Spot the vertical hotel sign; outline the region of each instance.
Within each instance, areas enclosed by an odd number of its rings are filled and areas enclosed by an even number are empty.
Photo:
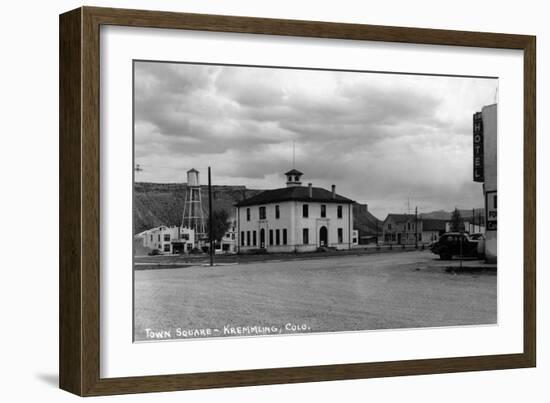
[[[483,138],[483,128],[482,113],[478,112],[473,115],[473,182],[484,182],[484,161]]]

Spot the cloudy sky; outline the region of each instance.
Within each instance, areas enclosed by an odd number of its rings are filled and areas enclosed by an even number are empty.
[[[214,184],[244,185],[250,188],[269,189],[285,186],[284,172],[292,168],[294,141],[296,168],[304,172],[303,183],[328,188],[334,183],[338,193],[362,203],[368,203],[370,211],[382,219],[390,212],[407,212],[407,199],[422,212],[444,209],[481,207],[483,203],[481,184],[472,182],[472,114],[495,101],[498,80],[492,79],[306,70],[145,62],[135,62],[135,162],[144,169],[136,174],[136,180],[161,183],[186,181],[186,171],[193,167],[206,174],[207,166],[212,166]]]

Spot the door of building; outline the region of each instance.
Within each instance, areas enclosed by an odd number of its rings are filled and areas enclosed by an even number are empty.
[[[319,231],[319,246],[324,247],[328,246],[328,231],[326,226],[322,226]]]
[[[265,248],[265,231],[262,227],[262,229],[260,229],[260,248]]]

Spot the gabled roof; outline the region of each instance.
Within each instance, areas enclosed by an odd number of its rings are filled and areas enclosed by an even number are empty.
[[[295,169],[293,169],[285,173],[285,175],[303,175],[303,173]]]
[[[141,236],[146,235],[152,232],[157,231],[161,231],[166,228],[169,228],[166,226],[162,225],[160,226],[154,227],[143,231],[135,235],[136,236]]]
[[[332,192],[322,188],[312,187],[312,197],[309,197],[309,188],[306,186],[291,186],[293,187],[288,187],[264,191],[252,197],[242,200],[234,205],[238,207],[257,205],[287,201],[323,202],[330,203],[354,203],[354,201],[340,195],[336,194],[334,198],[332,196]]]

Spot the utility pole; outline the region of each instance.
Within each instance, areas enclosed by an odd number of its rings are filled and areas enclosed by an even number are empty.
[[[472,212],[472,221],[471,228],[470,232],[472,233],[475,232],[475,210],[473,207]]]
[[[482,219],[482,215],[481,211],[478,215],[478,223],[480,227],[480,233],[481,231]]]
[[[462,231],[461,230],[460,237],[460,270],[462,273],[463,263],[463,239],[464,235]]]
[[[210,260],[210,266],[213,266],[214,253],[213,244],[213,226],[212,201],[212,197],[211,174],[211,168],[209,165],[208,170],[208,187],[209,209],[209,240],[210,248],[209,246]]]
[[[378,220],[376,220],[376,246],[378,247],[379,230],[378,225]]]
[[[418,249],[418,208],[419,207],[415,206],[415,249]]]

